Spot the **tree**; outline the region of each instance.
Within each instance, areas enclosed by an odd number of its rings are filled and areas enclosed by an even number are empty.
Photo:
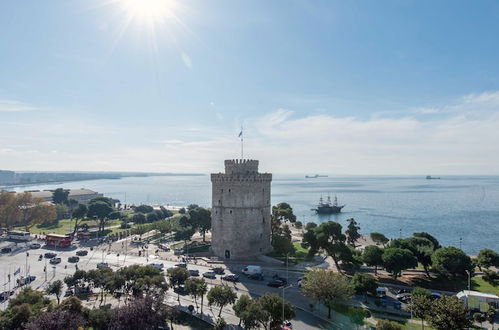
[[[177,288],[178,297],[178,301],[180,301],[179,293],[180,295],[179,289],[181,285],[183,285],[190,276],[190,275],[189,271],[185,268],[181,267],[175,267],[167,270],[167,275],[169,279],[170,283],[172,287]]]
[[[494,251],[490,249],[483,249],[479,251],[479,252],[476,259],[477,260],[477,264],[482,271],[481,267],[487,268],[487,269],[493,266],[495,267],[499,267],[499,254]]]
[[[214,305],[220,307],[220,310],[218,316],[220,318],[223,307],[229,304],[233,304],[236,300],[237,296],[230,287],[226,286],[215,286],[209,290],[207,296],[209,306]]]
[[[433,249],[435,250],[441,248],[441,247],[437,239],[433,236],[428,233],[424,232],[420,232],[418,233],[413,233],[413,237],[418,237],[425,238],[431,241],[433,245]]]
[[[402,330],[403,328],[401,324],[394,321],[387,320],[383,319],[382,319],[378,321],[376,325],[376,330]]]
[[[66,299],[65,299],[59,304],[58,309],[66,311],[72,313],[81,313],[83,310],[83,306],[81,300],[76,297],[77,296],[73,296]]]
[[[198,309],[197,298],[201,296],[201,312],[202,314],[203,296],[206,294],[207,290],[207,285],[206,281],[202,278],[188,278],[185,280],[185,284],[184,286],[187,292],[188,293],[195,299],[196,307]]]
[[[16,194],[11,193],[6,191],[0,190],[0,225],[9,229],[13,226],[19,222],[20,216],[20,211],[16,204],[17,199]]]
[[[352,296],[353,290],[347,278],[341,274],[337,274],[327,270],[321,269],[314,269],[307,273],[302,281],[301,290],[304,295],[308,297],[316,300],[324,304],[328,309],[328,318],[331,318],[331,309],[334,304],[349,300]]]
[[[111,316],[112,311],[104,309],[100,309],[94,308],[96,309],[90,309],[88,312],[88,317],[87,315],[88,322],[88,326],[94,328],[92,329],[107,330],[108,326]]]
[[[176,240],[180,240],[184,241],[184,249],[186,246],[188,241],[190,240],[194,233],[194,229],[193,231],[192,227],[183,227],[175,232],[174,239]]]
[[[194,204],[189,204],[187,207],[187,211],[189,211],[193,210],[200,207],[198,206],[200,205]]]
[[[258,302],[261,306],[263,311],[268,314],[268,318],[270,322],[269,328],[273,329],[287,320],[290,320],[295,317],[294,306],[288,302],[284,300],[276,294],[271,293],[267,293],[258,299]]]
[[[161,210],[163,214],[163,218],[168,218],[174,215],[173,214],[173,213],[169,210],[162,206],[160,206],[160,210]]]
[[[62,310],[55,310],[55,311],[43,313],[36,318],[25,324],[24,328],[27,330],[76,330],[82,327],[87,323],[83,315],[77,313],[77,314]]]
[[[455,296],[443,296],[439,299],[433,301],[432,306],[428,314],[428,320],[431,325],[438,330],[444,330],[451,329],[455,330],[466,329],[472,326],[472,322],[468,317],[468,311],[465,305]]]
[[[66,190],[62,188],[58,188],[53,191],[52,198],[53,203],[58,204],[65,204],[68,202],[69,190]]]
[[[246,312],[249,305],[253,303],[253,301],[248,295],[244,294],[238,298],[238,299],[233,306],[233,310],[234,310],[236,316],[240,319],[238,325],[240,326],[242,322],[247,316]]]
[[[375,275],[377,275],[377,267],[383,265],[383,260],[382,258],[383,250],[379,247],[375,245],[369,245],[364,248],[362,255],[362,260],[367,266],[374,267]]]
[[[113,209],[108,203],[98,200],[100,201],[93,201],[89,204],[87,213],[88,217],[96,217],[99,221],[99,232],[101,232],[105,229],[104,227],[109,215],[113,210]]]
[[[386,236],[382,234],[377,232],[374,232],[370,234],[370,238],[372,239],[374,243],[378,245],[381,244],[384,246],[389,242],[389,240]]]
[[[154,222],[158,220],[158,218],[155,212],[151,212],[146,215],[146,221],[149,223]]]
[[[90,204],[98,202],[103,202],[107,204],[112,208],[114,208],[114,206],[119,200],[114,199],[101,196],[103,197],[97,197],[92,199],[89,203]]]
[[[345,231],[346,235],[348,244],[349,244],[355,247],[355,244],[357,241],[361,236],[359,232],[360,228],[360,227],[354,218],[351,218],[347,220],[348,224],[346,232]]]
[[[294,224],[294,226],[298,229],[302,229],[303,227],[303,223],[300,221],[296,221]]]
[[[75,220],[74,230],[73,231],[73,235],[77,232],[79,223],[86,217],[88,210],[87,206],[84,204],[79,204],[76,208],[73,213],[73,216]]]
[[[353,277],[351,281],[351,285],[355,293],[358,294],[366,295],[368,293],[375,295],[378,284],[375,278],[372,276],[368,274],[358,273],[356,273]]]
[[[146,214],[152,212],[154,210],[152,206],[146,205],[143,204],[136,207],[134,209],[135,212],[140,213]]]
[[[188,216],[184,216],[186,215],[182,216],[181,216],[179,220],[179,225],[183,228],[192,227],[193,224],[191,218]]]
[[[60,297],[62,294],[63,286],[63,282],[60,280],[55,280],[47,287],[46,292],[47,294],[56,296],[58,305],[60,304]]]
[[[412,292],[411,301],[409,307],[411,311],[414,316],[421,319],[421,324],[423,330],[424,328],[424,322],[427,317],[429,312],[432,308],[431,294],[428,290],[416,287]]]
[[[132,221],[137,224],[142,224],[146,222],[146,218],[144,214],[142,213],[135,213],[132,218]]]
[[[16,205],[19,211],[18,213],[20,216],[20,224],[24,226],[26,231],[29,231],[31,227],[44,221],[56,219],[56,209],[54,205],[47,204],[43,199],[39,198],[33,198],[30,192],[24,192],[16,196]]]
[[[272,245],[274,249],[274,252],[280,255],[292,254],[295,252],[295,248],[292,242],[291,232],[288,225],[284,225],[279,228],[274,232],[272,241]]]
[[[315,229],[316,237],[317,235],[318,246],[326,252],[333,260],[339,272],[341,273],[341,269],[339,265],[339,261],[351,261],[352,258],[351,251],[345,244],[346,237],[342,232],[342,227],[338,222],[328,221],[323,223]]]
[[[467,255],[461,250],[457,248],[453,247],[445,247],[436,250],[432,256],[433,269],[441,275],[446,277],[460,275],[465,276],[467,271],[472,272],[474,268],[471,258]]]
[[[110,319],[108,329],[113,330],[128,330],[143,329],[148,330],[157,329],[165,323],[163,314],[162,313],[162,302],[159,306],[155,306],[154,301],[151,297],[147,296],[144,298],[135,299],[128,305],[113,309],[112,313],[110,313]]]
[[[434,251],[434,243],[427,238],[423,237],[411,237],[409,238],[392,240],[390,247],[402,248],[410,250],[417,259],[423,266],[427,277],[430,277],[429,271],[432,261],[431,257]]]
[[[195,207],[197,208],[192,209],[189,211],[189,215],[191,220],[192,226],[201,233],[203,238],[203,242],[205,242],[205,235],[207,231],[211,229],[211,211],[207,209],[199,207]]]
[[[417,266],[417,260],[411,251],[406,249],[396,248],[387,248],[383,250],[382,258],[384,267],[395,279],[402,274],[402,271],[406,269],[412,268]]]
[[[287,203],[282,202],[272,207],[271,220],[271,240],[273,240],[274,234],[279,228],[282,222],[290,221],[292,223],[296,221],[296,216],[294,215],[292,207]]]
[[[184,208],[180,208],[178,212],[180,213],[178,214],[185,214],[186,213],[186,209]]]
[[[318,251],[320,247],[319,244],[315,230],[315,228],[318,226],[314,223],[308,223],[306,229],[307,230],[304,234],[302,240],[301,246],[308,249],[308,255],[310,256],[314,256]],[[309,226],[309,224],[312,224],[316,226]]]
[[[305,227],[305,230],[308,230],[306,231],[314,229],[318,226],[316,223],[312,222],[308,222]]]

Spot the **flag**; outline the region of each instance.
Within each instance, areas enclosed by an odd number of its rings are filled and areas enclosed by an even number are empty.
[[[21,269],[19,268],[14,272],[14,276],[20,273]]]
[[[243,133],[243,131],[241,130],[238,136],[238,137],[242,137]]]

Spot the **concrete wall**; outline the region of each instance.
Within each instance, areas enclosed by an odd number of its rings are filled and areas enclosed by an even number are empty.
[[[225,162],[226,173],[211,174],[212,186],[212,252],[221,259],[226,259],[226,251],[230,252],[230,259],[248,259],[268,252],[272,249],[270,243],[270,217],[271,211],[270,198],[272,174],[258,174],[258,160],[230,160]]]

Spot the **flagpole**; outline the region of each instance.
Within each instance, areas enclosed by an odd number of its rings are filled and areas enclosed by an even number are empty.
[[[244,155],[243,142],[243,128],[241,124],[241,131],[239,135],[241,139],[241,159],[244,159]]]

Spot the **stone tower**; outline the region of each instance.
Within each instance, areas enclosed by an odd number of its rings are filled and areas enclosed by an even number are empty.
[[[211,174],[212,188],[212,242],[211,249],[214,254],[222,259],[248,259],[271,251],[270,237],[271,233],[271,186],[272,174],[266,173],[258,173],[258,160],[237,159],[239,160],[225,160],[225,173]]]

